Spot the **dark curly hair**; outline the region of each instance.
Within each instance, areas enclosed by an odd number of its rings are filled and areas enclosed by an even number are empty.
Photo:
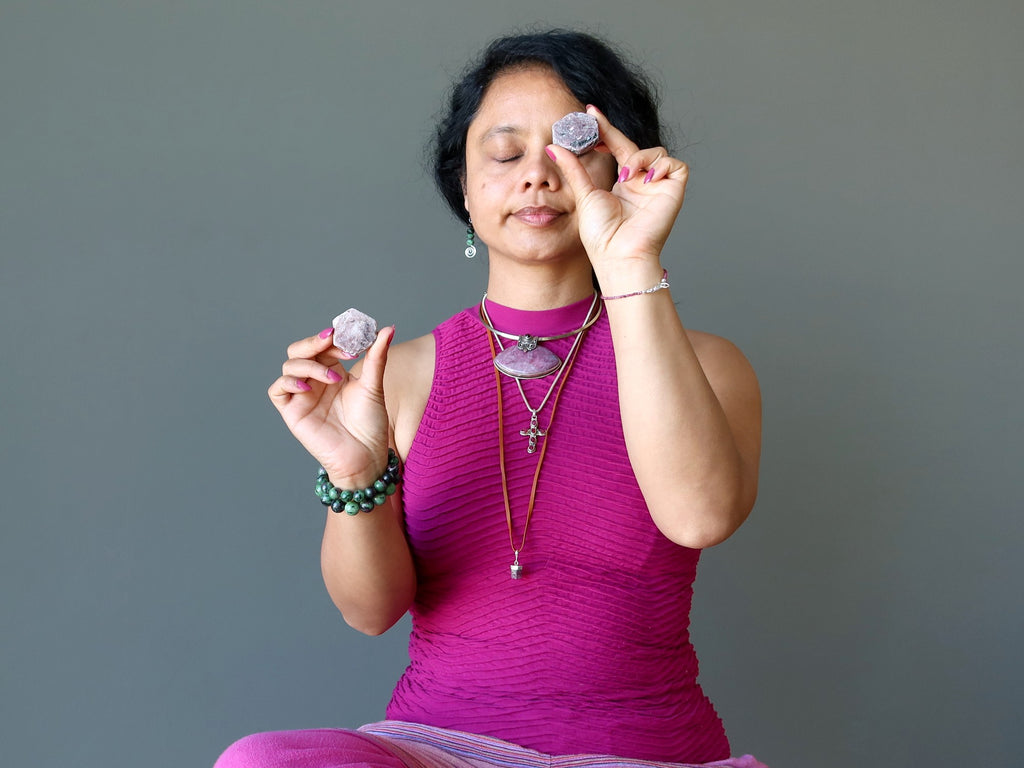
[[[604,41],[587,33],[561,29],[501,37],[490,43],[452,86],[446,108],[441,117],[431,147],[433,173],[436,186],[454,214],[465,223],[469,221],[464,205],[465,148],[468,129],[478,110],[488,87],[498,75],[508,70],[539,64],[551,68],[580,102],[598,107],[610,121],[640,147],[663,146],[656,88],[650,78]]]

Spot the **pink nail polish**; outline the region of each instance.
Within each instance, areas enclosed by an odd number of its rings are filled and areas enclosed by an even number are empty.
[[[649,183],[652,179],[655,173],[655,169],[651,168],[646,175],[643,181],[644,185],[645,184]]]
[[[545,151],[549,158],[553,161],[557,161],[556,155],[554,153],[551,149],[552,148],[546,146]]]
[[[329,327],[322,330],[319,334],[319,338],[324,339],[328,338],[329,336],[333,334],[334,329],[333,327]]]
[[[302,391],[307,392],[313,388],[305,381],[297,378],[296,382],[296,386]]]
[[[336,383],[342,380],[342,376],[332,369],[328,369],[326,374],[328,379],[333,382]]]
[[[618,178],[618,182],[621,183],[625,182],[629,178],[630,170],[628,166],[624,166],[621,171]]]

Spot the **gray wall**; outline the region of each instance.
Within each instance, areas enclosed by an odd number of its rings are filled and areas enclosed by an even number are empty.
[[[150,2],[0,2],[0,423],[1,743],[5,766],[207,766],[230,740],[254,730],[356,724],[377,718],[404,663],[405,627],[373,640],[345,628],[319,581],[318,550],[322,514],[309,489],[314,466],[287,434],[264,395],[290,340],[319,330],[340,310],[355,304],[412,337],[480,297],[486,264],[462,259],[462,228],[440,207],[422,170],[421,149],[449,75],[491,36],[532,21],[582,25],[626,43],[663,80],[666,115],[685,138],[693,185],[666,259],[685,323],[735,339],[760,371],[766,410],[762,493],[751,521],[730,541],[706,553],[693,612],[703,681],[726,719],[737,752],[752,751],[776,767],[1012,763],[1023,751],[1021,497],[1024,336],[1021,332],[1024,84],[1024,6],[1014,0],[942,1],[522,2],[483,7],[477,2]]]

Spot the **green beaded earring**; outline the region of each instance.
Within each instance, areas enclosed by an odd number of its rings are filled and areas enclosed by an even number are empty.
[[[475,257],[477,250],[475,246],[475,232],[473,228],[471,219],[469,219],[466,234],[466,247],[464,254],[467,259],[471,259]]]

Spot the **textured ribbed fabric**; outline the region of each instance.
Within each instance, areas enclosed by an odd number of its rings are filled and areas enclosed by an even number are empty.
[[[670,543],[654,526],[628,461],[620,421],[613,349],[605,315],[586,334],[551,423],[552,398],[539,416],[548,442],[533,517],[520,557],[524,578],[513,581],[508,568],[513,559],[502,496],[498,449],[497,392],[487,333],[474,306],[436,328],[436,369],[424,416],[405,462],[403,494],[407,532],[419,579],[409,648],[410,664],[397,686],[387,711],[387,718],[488,735],[552,755],[599,753],[645,760],[698,763],[728,758],[729,747],[720,719],[696,682],[698,667],[688,632],[692,587],[700,552]],[[521,541],[532,480],[539,455],[526,452],[529,414],[513,381],[503,375],[504,436],[515,541]],[[488,305],[492,320],[500,330],[553,335],[580,326],[590,300],[558,310],[524,312]],[[523,382],[531,405],[538,406],[551,382],[550,378]],[[560,357],[568,353],[571,338],[547,343]]]

